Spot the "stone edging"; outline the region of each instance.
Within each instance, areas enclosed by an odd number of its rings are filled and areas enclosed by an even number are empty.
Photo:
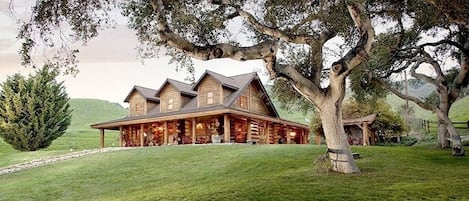
[[[21,163],[0,168],[0,175],[8,174],[11,173],[31,168],[49,164],[52,163],[64,160],[66,160],[79,157],[98,153],[102,153],[112,151],[122,150],[124,149],[128,149],[130,148],[120,147],[110,147],[106,148],[80,151],[68,153],[56,156],[54,156],[43,158]]]

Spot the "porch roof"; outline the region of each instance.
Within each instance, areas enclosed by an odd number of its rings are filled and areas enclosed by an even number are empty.
[[[228,114],[238,115],[247,117],[255,119],[268,121],[276,123],[285,124],[293,127],[297,127],[305,129],[309,129],[310,128],[306,125],[291,121],[279,118],[275,118],[271,117],[261,114],[249,112],[231,108],[221,105],[206,107],[202,108],[198,108],[192,111],[179,111],[163,113],[156,113],[138,116],[126,117],[105,122],[97,123],[91,125],[91,128],[99,129],[103,129],[118,130],[120,126],[136,124],[148,123],[155,122],[198,117],[215,115]]]

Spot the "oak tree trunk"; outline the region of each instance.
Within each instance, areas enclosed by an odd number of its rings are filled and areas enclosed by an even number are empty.
[[[438,148],[442,148],[442,149],[451,147],[450,146],[450,143],[448,139],[447,139],[449,136],[446,126],[446,125],[443,120],[439,119],[438,120],[438,142],[437,144]]]
[[[348,144],[347,136],[345,133],[343,125],[341,108],[342,102],[340,101],[335,102],[331,101],[325,101],[327,102],[320,107],[320,115],[327,145],[328,149],[328,155],[332,165],[333,171],[341,173],[359,173],[360,171],[354,160],[349,143]]]
[[[450,141],[451,141],[452,153],[453,156],[464,156],[465,154],[465,150],[458,132],[452,123],[448,116],[448,115],[441,111],[437,111],[437,116],[439,120],[440,122],[441,120],[441,125],[445,127],[445,129],[449,135],[449,138],[445,138]]]

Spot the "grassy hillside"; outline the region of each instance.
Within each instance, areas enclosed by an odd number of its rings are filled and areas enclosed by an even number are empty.
[[[394,200],[469,200],[469,193],[464,189],[469,189],[469,168],[469,157],[454,158],[450,154],[450,150],[440,150],[424,147],[353,147],[354,151],[361,153],[362,159],[356,160],[363,173],[350,175],[334,174],[318,174],[314,169],[313,158],[324,152],[325,146],[301,145],[267,145],[263,146],[235,145],[211,145],[207,146],[177,146],[155,147],[103,153],[70,160],[7,175],[0,176],[0,200],[219,200]]]
[[[468,121],[469,119],[469,96],[467,96],[455,102],[452,107],[450,111],[450,115],[449,115],[453,122],[454,121]],[[409,105],[414,108],[415,113],[417,117],[417,118],[436,121],[436,115],[429,111],[421,108],[413,102],[409,101]],[[392,94],[387,96],[387,101],[396,111],[400,105],[406,104],[405,103],[405,101],[396,96]]]
[[[94,99],[71,99],[70,103],[73,111],[72,121],[69,130],[86,130],[90,129],[90,124],[114,119],[123,117],[127,114],[127,110],[117,103],[112,103],[107,101]]]

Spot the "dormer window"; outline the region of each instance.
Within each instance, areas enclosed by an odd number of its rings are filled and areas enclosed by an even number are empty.
[[[213,92],[207,92],[207,105],[213,104],[214,103]]]
[[[136,103],[138,104],[135,104],[135,111],[137,114],[141,113],[141,108],[140,104]]]
[[[173,98],[169,98],[168,101],[168,110],[172,110],[174,107],[174,99]]]
[[[248,97],[243,95],[241,95],[238,100],[239,101],[238,103],[240,107],[244,109],[248,109]]]

